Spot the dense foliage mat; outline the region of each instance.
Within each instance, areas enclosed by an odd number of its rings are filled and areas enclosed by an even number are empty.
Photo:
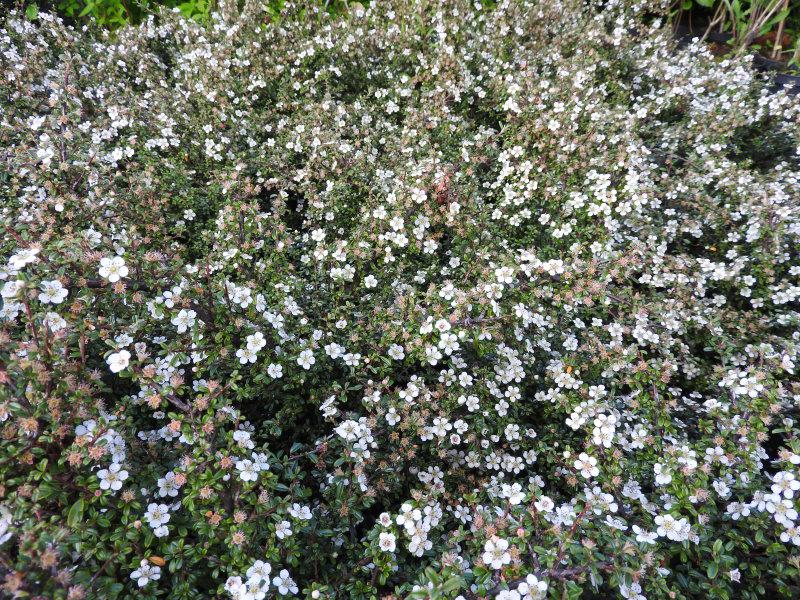
[[[0,586],[9,598],[378,598],[723,598],[796,597],[800,593],[798,309],[800,294],[800,105],[738,59],[715,60],[699,42],[678,50],[651,1],[508,0],[490,8],[460,0],[393,1],[355,8],[337,20],[314,8],[287,6],[278,17],[253,3],[223,2],[206,26],[170,12],[112,33],[73,30],[48,14],[7,13],[0,28]]]

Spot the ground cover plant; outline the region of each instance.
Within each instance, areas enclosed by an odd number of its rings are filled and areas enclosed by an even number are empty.
[[[800,187],[798,101],[751,70],[746,56],[717,60],[700,41],[676,49],[666,18],[670,2],[514,0],[488,7],[460,0],[409,2],[398,0],[354,8],[335,20],[314,7],[287,4],[278,16],[255,3],[221,3],[207,26],[169,11],[113,33],[75,30],[49,14],[7,13],[0,29],[0,292],[0,595],[11,598],[501,598],[794,598],[800,593],[798,328]]]

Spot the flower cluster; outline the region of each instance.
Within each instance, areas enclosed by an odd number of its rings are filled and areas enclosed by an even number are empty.
[[[0,596],[63,599],[141,597],[264,599],[409,597],[459,600],[618,597],[636,599],[797,597],[800,593],[800,383],[796,371],[800,349],[800,103],[738,57],[716,58],[699,39],[678,48],[663,18],[669,3],[638,0],[437,0],[354,3],[336,19],[314,5],[286,2],[280,11],[249,1],[224,0],[204,25],[169,11],[112,34],[72,28],[44,11],[34,20],[8,10],[0,24],[0,423]]]

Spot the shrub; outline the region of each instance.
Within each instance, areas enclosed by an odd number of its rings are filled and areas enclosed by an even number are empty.
[[[131,23],[136,24],[141,22],[147,15],[156,14],[161,8],[178,10],[185,16],[201,21],[206,20],[212,10],[212,0],[30,0],[26,3],[22,0],[10,0],[26,6],[26,16],[35,17],[41,11],[47,12],[52,11],[70,20],[84,24],[93,24],[102,27],[114,29]]]
[[[2,181],[0,368],[0,572],[8,598],[379,598],[751,598],[800,594],[798,387],[798,240],[800,233],[797,101],[751,72],[744,58],[717,61],[698,42],[678,51],[649,3],[513,0],[490,9],[461,0],[410,2],[395,0],[332,19],[318,10],[287,5],[277,19],[254,3],[222,3],[206,27],[170,12],[112,34],[75,31],[46,13],[33,22],[11,11],[0,34]]]

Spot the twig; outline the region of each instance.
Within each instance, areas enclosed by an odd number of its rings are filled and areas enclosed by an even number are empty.
[[[782,39],[786,18],[786,16],[779,21],[779,23],[775,41],[773,48],[772,54],[772,58],[774,59],[778,58],[781,53],[782,49]],[[784,0],[782,11],[786,11],[788,8],[788,4],[789,0]]]

